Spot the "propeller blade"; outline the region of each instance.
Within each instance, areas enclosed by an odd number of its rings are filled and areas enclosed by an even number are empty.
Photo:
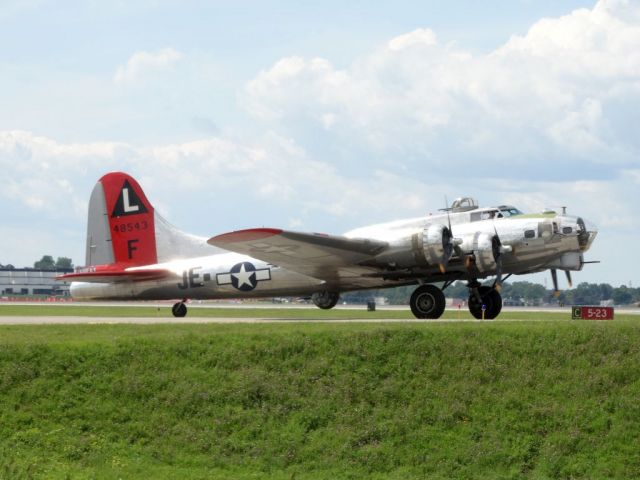
[[[445,197],[445,204],[446,208],[448,225],[448,229],[450,237],[450,242],[452,247],[452,251],[451,253],[456,250],[457,245],[455,242],[455,238],[453,234],[451,223],[450,213],[450,209],[448,205],[448,200],[446,194]]]
[[[451,228],[450,209],[449,209],[447,196],[445,194],[445,209],[447,213],[448,225],[448,229],[445,229],[443,233],[443,246],[445,251],[443,260],[439,264],[439,270],[441,274],[445,274],[448,264],[449,260],[455,248],[454,239]]]
[[[470,255],[466,255],[464,260],[465,266],[468,269],[470,269],[473,265],[475,263],[475,259]]]
[[[494,283],[494,288],[496,288],[499,292],[502,286],[502,245],[497,229],[494,223],[494,230],[495,234],[492,240],[492,244],[493,254],[496,264],[496,279]]]
[[[554,290],[554,294],[557,298],[558,297],[560,293],[558,286],[557,270],[555,269],[550,269],[551,273]]]
[[[565,272],[569,288],[572,288],[573,284],[572,283],[572,279],[570,271],[566,270],[565,271]]]
[[[496,278],[494,288],[496,288],[496,290],[500,291],[502,287],[502,258],[501,256],[497,259],[496,272]]]
[[[444,256],[442,260],[439,265],[440,271],[444,274],[448,266],[449,261],[455,250],[455,245],[453,236],[449,227],[443,231],[443,238]]]

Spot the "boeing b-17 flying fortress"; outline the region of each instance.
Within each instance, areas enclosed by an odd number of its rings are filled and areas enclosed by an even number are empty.
[[[460,198],[439,214],[363,227],[338,235],[296,232],[272,228],[256,228],[225,233],[208,239],[179,231],[157,213],[136,180],[124,173],[114,172],[103,175],[93,190],[89,205],[86,253],[86,265],[58,278],[72,281],[71,294],[76,299],[177,299],[172,311],[177,318],[187,314],[186,300],[294,296],[309,296],[318,308],[329,309],[337,304],[341,292],[418,284],[410,299],[411,310],[418,319],[438,319],[445,310],[444,289],[457,280],[466,281],[469,289],[468,309],[475,318],[497,318],[502,308],[501,283],[509,276],[550,270],[556,292],[558,288],[557,270],[564,270],[571,284],[570,271],[580,271],[585,264],[584,255],[596,237],[597,229],[583,218],[553,211],[526,215],[514,206],[480,207],[472,198]],[[481,285],[480,280],[493,277],[492,285]]]

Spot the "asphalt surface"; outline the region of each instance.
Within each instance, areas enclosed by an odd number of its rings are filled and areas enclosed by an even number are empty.
[[[331,319],[285,318],[281,319],[275,318],[259,318],[187,317],[180,319],[169,317],[93,317],[71,316],[0,316],[0,325],[17,325],[70,324],[176,324],[180,323],[191,324],[245,324],[268,323],[422,323],[445,322],[480,322],[480,320],[470,319],[447,319],[431,320],[409,319],[365,319]]]
[[[244,324],[267,323],[416,323],[465,322],[471,323],[484,321],[467,318],[463,319],[452,318],[433,320],[385,318],[323,319],[296,318],[226,317],[194,317],[177,318],[169,316],[147,317],[107,317],[85,316],[6,316],[0,315],[0,325],[85,324],[173,324],[178,323],[201,324]],[[226,304],[201,304],[193,302],[189,304],[189,308],[204,308],[208,307],[223,308],[258,308],[262,306],[269,309],[280,308],[284,310],[292,308],[305,308],[316,309],[314,305],[284,304],[250,305]],[[509,312],[566,312],[569,320],[570,316],[570,308],[538,308],[504,307],[499,319],[485,320],[491,322],[510,321]],[[111,303],[90,302],[72,304],[68,303],[54,304],[42,304],[44,308],[68,305],[121,305],[150,306],[154,303],[144,302],[115,302]],[[378,307],[378,311],[408,310],[408,306],[385,306]],[[365,307],[361,305],[338,306],[342,310],[352,310],[362,312]],[[640,315],[640,309],[616,309],[616,313]],[[34,304],[26,302],[22,304]]]

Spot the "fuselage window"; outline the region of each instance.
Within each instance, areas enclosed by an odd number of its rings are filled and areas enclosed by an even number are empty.
[[[552,233],[552,227],[550,224],[546,223],[540,223],[538,226],[538,236],[542,238],[546,238],[551,237]]]
[[[562,230],[564,234],[571,234],[573,230],[572,231],[572,227],[563,227],[563,230]]]
[[[524,233],[524,237],[527,238],[535,238],[535,230],[526,230]]]

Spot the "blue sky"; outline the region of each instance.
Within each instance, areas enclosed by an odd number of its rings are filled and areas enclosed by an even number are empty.
[[[428,213],[442,206],[444,196],[474,195],[482,204],[513,203],[528,211],[563,205],[596,223],[601,233],[588,257],[604,261],[574,276],[576,281],[640,284],[638,261],[629,256],[640,232],[639,196],[640,5],[637,1],[389,2],[291,2],[87,1],[5,0],[0,7],[0,139],[0,164],[2,168],[0,262],[27,266],[44,254],[72,257],[76,264],[83,264],[86,204],[95,181],[108,170],[124,170],[136,176],[157,208],[175,225],[204,237],[244,227],[269,226],[338,233],[361,225]]]

